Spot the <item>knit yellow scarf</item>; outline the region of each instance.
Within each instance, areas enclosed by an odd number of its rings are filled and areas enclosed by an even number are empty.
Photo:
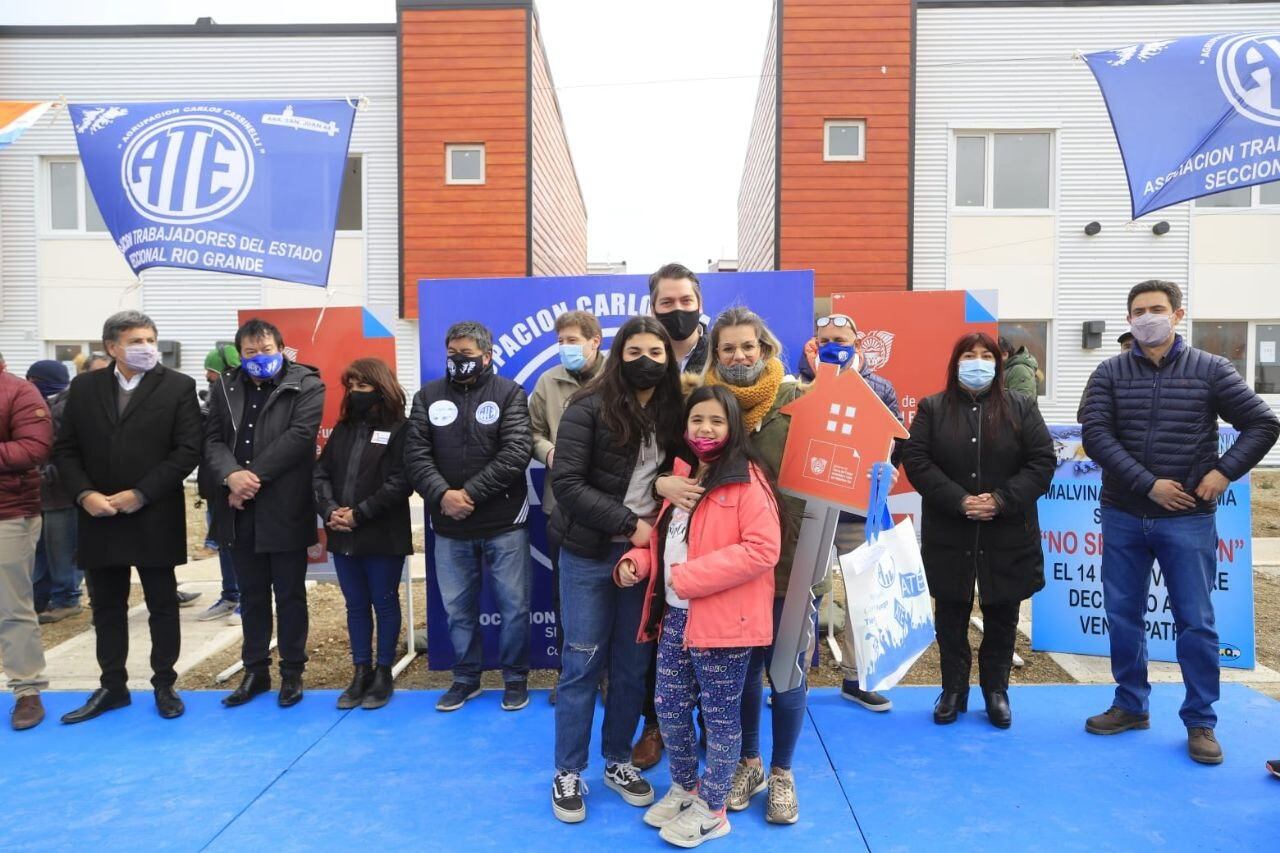
[[[744,422],[748,431],[754,430],[769,412],[776,397],[777,392],[784,377],[784,369],[780,359],[770,357],[759,379],[752,386],[740,387],[724,382],[713,365],[706,373],[706,384],[723,386],[729,390],[737,399],[743,411]]]

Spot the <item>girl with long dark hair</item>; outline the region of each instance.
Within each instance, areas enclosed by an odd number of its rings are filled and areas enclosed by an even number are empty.
[[[1056,463],[1051,439],[1033,398],[1004,389],[1002,357],[997,342],[985,333],[974,333],[959,338],[948,361],[946,390],[921,401],[901,457],[906,471],[922,498],[922,554],[931,594],[935,600],[935,623],[940,655],[942,691],[933,713],[936,724],[951,724],[967,707],[972,656],[967,635],[976,587],[985,625],[979,653],[979,679],[991,724],[1007,729],[1013,721],[1007,695],[1020,603],[1045,585],[1036,501],[1048,490]]]
[[[704,386],[694,391],[686,402],[684,439],[698,459],[696,467],[677,459],[673,468],[678,476],[692,475],[705,491],[690,508],[666,502],[648,542],[633,549],[617,564],[616,581],[624,590],[648,580],[638,638],[645,643],[659,638],[656,707],[674,781],[667,795],[645,813],[645,823],[660,828],[663,839],[681,847],[692,847],[730,832],[725,805],[742,749],[741,705],[744,681],[752,648],[771,645],[773,634],[774,569],[781,550],[780,497],[771,478],[750,445],[737,397],[723,386]],[[701,708],[706,736],[706,770],[699,779],[697,742],[692,721],[695,705]]]
[[[667,331],[652,316],[628,319],[615,336],[608,360],[595,379],[574,395],[561,420],[556,439],[553,490],[557,502],[549,526],[549,536],[559,552],[563,653],[556,707],[556,771],[552,794],[553,814],[564,822],[577,823],[587,815],[581,773],[586,769],[598,684],[606,671],[609,677],[602,737],[606,784],[631,805],[645,806],[653,802],[653,789],[631,762],[631,744],[645,695],[645,679],[651,646],[637,641],[644,591],[615,587],[612,578],[614,567],[628,548],[648,543],[659,508],[653,482],[685,449],[680,448],[682,404],[678,364]]]
[[[404,470],[405,395],[388,366],[377,358],[362,358],[349,364],[340,381],[346,392],[340,408],[340,419],[316,463],[313,478],[317,514],[325,521],[327,548],[332,554],[346,605],[354,671],[351,684],[338,698],[338,707],[374,709],[386,705],[393,692],[391,669],[402,624],[399,587],[405,557],[413,552],[408,499],[412,489]],[[377,616],[377,655],[373,653],[374,622],[370,611]]]

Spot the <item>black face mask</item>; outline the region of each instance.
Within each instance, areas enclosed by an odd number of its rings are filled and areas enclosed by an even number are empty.
[[[660,314],[654,316],[667,331],[674,341],[681,341],[687,339],[698,329],[701,319],[701,310],[674,310]]]
[[[381,398],[381,394],[377,391],[350,391],[348,395],[348,410],[351,415],[358,417],[364,417],[371,409]]]
[[[622,362],[621,367],[622,376],[629,385],[638,390],[647,390],[653,388],[667,375],[667,365],[656,361],[647,356],[642,356],[634,360]]]
[[[455,382],[462,383],[470,382],[480,375],[484,369],[483,357],[479,356],[475,357],[460,355],[450,355],[447,360],[446,367],[449,379]]]

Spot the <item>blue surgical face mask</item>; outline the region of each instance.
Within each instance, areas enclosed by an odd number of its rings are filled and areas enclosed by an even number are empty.
[[[979,391],[987,387],[993,382],[996,370],[995,362],[981,359],[971,359],[959,361],[958,376],[961,385],[972,391]]]
[[[583,346],[579,344],[564,344],[559,346],[559,354],[562,365],[568,370],[572,372],[580,371],[586,364],[586,358],[583,350]]]
[[[856,352],[856,347],[852,345],[845,345],[832,341],[820,345],[818,350],[819,358],[821,362],[844,366],[851,362]]]
[[[242,367],[247,374],[254,379],[265,380],[273,378],[282,370],[284,359],[283,353],[274,353],[272,354],[259,354],[249,358],[242,359]]]

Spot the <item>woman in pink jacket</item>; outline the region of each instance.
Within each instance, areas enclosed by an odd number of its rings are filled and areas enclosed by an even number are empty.
[[[694,473],[684,461],[675,462],[676,475],[696,477],[706,490],[690,512],[665,502],[647,547],[632,548],[618,564],[614,578],[623,587],[648,581],[639,637],[643,643],[659,637],[656,706],[673,780],[671,790],[645,813],[645,823],[661,828],[661,838],[680,847],[692,847],[731,831],[724,808],[741,747],[740,705],[750,648],[772,643],[774,568],[780,553],[781,534],[776,487],[748,444],[739,406],[733,395],[721,386],[696,389],[685,404],[686,440],[700,461]],[[697,746],[691,712],[700,703],[705,718],[707,767],[699,780]]]

